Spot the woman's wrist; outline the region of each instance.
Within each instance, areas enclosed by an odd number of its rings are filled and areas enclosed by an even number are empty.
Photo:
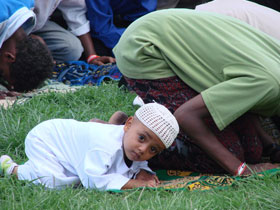
[[[95,59],[101,57],[97,55],[92,54],[94,55],[92,55],[88,56],[87,61],[87,63],[89,63]]]
[[[242,163],[241,163],[237,170],[235,174],[235,176],[239,176],[243,175],[247,167],[246,163],[244,162]]]

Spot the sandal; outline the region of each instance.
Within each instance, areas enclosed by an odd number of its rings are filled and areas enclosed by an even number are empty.
[[[268,157],[270,157],[271,162],[278,162],[279,164],[280,160],[280,145],[276,143],[272,143],[274,144],[271,144],[267,146],[263,149],[263,156]]]

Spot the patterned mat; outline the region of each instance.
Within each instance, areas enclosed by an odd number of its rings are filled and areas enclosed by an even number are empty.
[[[215,188],[221,189],[224,188],[229,187],[233,185],[238,181],[242,179],[255,176],[262,177],[265,175],[280,175],[280,168],[277,168],[260,173],[252,175],[242,176],[227,176],[223,175],[203,174],[185,171],[173,170],[160,170],[156,172],[158,176],[162,183],[157,187],[169,190],[187,190],[191,191],[196,190],[209,190]]]
[[[169,191],[179,191],[183,190],[192,191],[202,191],[214,189],[225,189],[233,186],[237,182],[244,179],[257,177],[261,178],[265,176],[276,176],[280,179],[280,168],[272,169],[264,172],[251,175],[243,176],[228,176],[224,175],[204,174],[194,172],[175,170],[157,170],[156,173],[162,183],[155,188],[138,188],[141,189],[149,189],[153,190],[158,189],[163,189]],[[132,188],[127,190],[108,190],[111,192],[120,193],[133,190]]]

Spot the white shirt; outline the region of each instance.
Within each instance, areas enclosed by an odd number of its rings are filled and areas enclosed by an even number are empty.
[[[122,143],[124,133],[123,126],[105,124],[89,122],[81,122],[70,119],[55,119],[46,121],[38,125],[30,131],[26,138],[26,153],[33,166],[34,172],[38,174],[32,179],[50,175],[46,174],[39,174],[41,172],[40,167],[44,166],[44,168],[48,167],[47,172],[51,174],[52,179],[48,179],[54,183],[40,183],[53,187],[61,187],[64,183],[68,185],[69,175],[78,177],[84,187],[105,190],[120,189],[142,169],[152,172],[147,165],[147,161],[134,161],[129,169],[124,161],[124,153]],[[65,178],[58,174],[59,168],[56,169],[56,163],[51,164],[51,159],[64,167]],[[21,174],[22,179],[24,179]]]
[[[63,17],[68,25],[69,29],[74,35],[79,36],[85,34],[90,31],[90,27],[89,22],[86,17],[87,8],[86,7],[85,0],[35,0],[35,7],[34,11],[36,15],[37,21],[37,23],[33,31],[33,32],[38,30],[42,28],[45,24],[56,8],[58,8],[62,13]]]
[[[249,1],[243,0],[215,0],[210,2],[196,6],[195,10],[209,12],[213,12],[226,15],[231,16],[240,20],[246,22],[250,25],[262,31],[279,40],[280,40],[280,26],[279,28],[280,20],[280,13],[274,10],[269,8]]]

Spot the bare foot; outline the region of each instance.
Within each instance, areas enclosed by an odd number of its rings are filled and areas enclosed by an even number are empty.
[[[125,113],[121,111],[118,111],[116,112],[110,117],[109,122],[110,124],[121,125],[125,124],[125,123],[128,118],[128,117]]]
[[[99,123],[108,124],[108,122],[95,118],[91,119],[90,118],[89,122],[95,122]]]

